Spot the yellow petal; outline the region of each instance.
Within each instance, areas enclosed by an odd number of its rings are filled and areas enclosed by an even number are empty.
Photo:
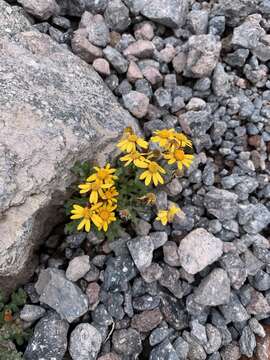
[[[83,216],[79,214],[75,215],[72,215],[70,218],[70,219],[75,220],[82,218]]]
[[[158,184],[158,180],[157,175],[158,173],[154,174],[153,175],[153,181],[155,186],[159,185]]]
[[[89,232],[90,230],[91,224],[89,219],[87,219],[85,224],[85,228],[86,232]]]
[[[149,173],[149,171],[145,171],[140,175],[139,179],[142,180],[146,178]]]
[[[83,228],[85,225],[85,219],[83,219],[79,224],[77,227],[77,231],[78,230],[84,229]]]
[[[91,192],[90,198],[90,202],[95,204],[96,203],[98,202],[98,192],[95,190]]]
[[[158,172],[156,175],[158,180],[161,184],[164,184],[164,180]]]
[[[83,210],[84,208],[82,206],[74,204],[74,206],[73,204],[74,209],[79,210]]]
[[[152,177],[150,173],[149,173],[146,178],[145,181],[145,185],[148,186],[151,182]]]
[[[148,143],[144,140],[142,138],[138,138],[137,143],[139,146],[145,149],[149,148],[148,147]]]

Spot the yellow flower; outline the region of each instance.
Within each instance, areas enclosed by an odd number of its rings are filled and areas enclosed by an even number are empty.
[[[140,167],[140,165],[141,165],[146,162],[146,160],[142,154],[137,151],[133,151],[120,158],[121,161],[126,162],[124,166],[126,167],[127,166],[131,164],[129,163],[134,163],[135,166]]]
[[[145,178],[145,185],[148,186],[153,180],[154,185],[157,186],[159,182],[160,183],[163,184],[164,182],[164,180],[160,174],[160,173],[165,175],[166,171],[154,161],[148,161],[145,163],[140,165],[143,165],[138,167],[142,168],[147,169],[147,170],[143,172],[140,176],[140,180],[144,180]]]
[[[170,207],[169,210],[160,210],[158,213],[158,217],[157,215],[156,220],[160,221],[164,227],[168,222],[172,222],[174,218],[174,217],[177,213],[181,211],[179,208],[174,205]]]
[[[176,141],[180,147],[184,147],[189,146],[187,147],[192,147],[192,143],[191,140],[188,139],[183,133],[179,133],[175,132],[174,137]]]
[[[91,192],[90,195],[89,199],[90,203],[94,203],[94,204],[98,202],[98,198],[100,195],[101,199],[103,195],[104,197],[104,193],[103,190],[106,189],[110,188],[113,184],[109,183],[110,184],[103,184],[102,181],[97,179],[96,181],[91,183],[87,183],[79,185],[80,191],[81,194],[89,192]]]
[[[188,168],[191,164],[193,161],[194,156],[190,154],[185,154],[183,150],[181,149],[176,149],[172,148],[170,152],[166,154],[164,154],[164,158],[168,160],[168,164],[174,164],[176,161],[179,170],[181,170],[183,167],[184,166]]]
[[[109,224],[114,221],[116,221],[116,219],[114,211],[115,210],[117,206],[108,204],[109,205],[104,205],[98,209],[98,215],[101,220],[99,225],[98,228],[99,231],[103,229],[106,233],[107,232]]]
[[[71,210],[72,215],[73,214],[70,218],[74,220],[82,219],[78,226],[77,225],[77,230],[82,230],[85,226],[85,231],[89,233],[91,226],[91,221],[98,227],[100,226],[101,220],[97,214],[96,213],[97,209],[102,205],[102,203],[98,203],[90,208],[88,207],[83,207],[79,205],[73,205],[73,210]]]
[[[125,132],[122,138],[117,145],[117,147],[119,147],[122,152],[127,151],[128,153],[137,151],[136,150],[136,146],[138,146],[144,149],[146,149],[148,148],[148,144],[144,139],[137,136],[137,135],[132,132]]]
[[[104,168],[94,167],[94,169],[96,172],[96,173],[88,177],[87,180],[88,182],[99,181],[103,182],[106,184],[113,184],[117,177],[118,176],[112,174],[115,173],[116,169],[112,168],[110,168],[110,164],[106,164],[106,165]]]
[[[167,147],[170,143],[170,139],[171,141],[174,137],[175,132],[174,129],[164,129],[162,130],[158,130],[154,132],[155,136],[152,136],[151,139],[152,142],[157,143],[162,147]]]
[[[119,194],[115,187],[111,187],[111,188],[105,191],[104,192],[104,196],[103,194],[102,199],[108,202],[108,204],[112,205],[113,202],[117,203],[117,198],[116,198]]]

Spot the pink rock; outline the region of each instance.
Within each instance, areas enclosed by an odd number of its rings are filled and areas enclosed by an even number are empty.
[[[151,41],[145,40],[139,40],[129,45],[127,49],[125,49],[123,53],[125,56],[129,56],[132,55],[138,58],[148,58],[152,56],[155,48]]]
[[[152,40],[154,36],[154,30],[152,24],[148,22],[145,22],[136,29],[134,35],[135,33],[135,37],[137,40],[141,39],[148,40]]]
[[[162,314],[159,309],[155,309],[153,310],[147,310],[135,315],[132,320],[131,323],[131,327],[139,331],[140,332],[148,332],[152,330],[158,326],[161,322],[163,318]]]
[[[129,68],[128,66],[127,76],[128,80],[132,83],[134,83],[138,80],[143,78],[142,72],[141,71],[137,64],[133,61],[130,61]]]
[[[99,284],[96,282],[92,282],[94,283],[89,283],[89,284],[86,290],[86,294],[88,298],[89,303],[90,305],[97,304],[99,302],[100,288]]]
[[[187,59],[186,54],[182,53],[180,53],[174,57],[173,62],[173,67],[175,71],[177,74],[181,74],[184,70],[186,63]]]
[[[89,63],[93,63],[93,61],[97,58],[102,57],[103,54],[101,49],[91,44],[86,37],[88,32],[84,29],[78,29],[74,34],[71,44],[73,52],[83,59],[84,60]]]
[[[110,66],[107,60],[100,58],[94,60],[93,65],[94,69],[99,73],[106,76],[110,75]]]
[[[142,72],[145,78],[153,85],[159,84],[162,83],[163,79],[163,77],[157,68],[152,66],[148,66],[142,70]]]
[[[165,48],[161,50],[159,56],[160,54],[160,59],[162,62],[169,63],[174,59],[176,53],[175,49],[172,45],[168,44]]]
[[[149,101],[148,97],[144,94],[136,91],[132,91],[127,94],[123,96],[123,99],[124,105],[130,112],[132,114],[139,119],[143,118],[146,114],[148,109]]]

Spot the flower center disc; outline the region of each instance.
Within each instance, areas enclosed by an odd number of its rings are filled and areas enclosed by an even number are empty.
[[[158,170],[158,165],[156,163],[152,162],[149,164],[149,171],[153,173],[156,173]]]
[[[174,153],[174,155],[176,159],[176,160],[180,161],[184,160],[185,155],[183,151],[184,150],[176,150]]]
[[[109,219],[110,215],[110,212],[106,210],[101,210],[100,212],[100,216],[104,221],[105,219],[105,221]]]
[[[84,218],[85,218],[89,219],[90,217],[90,215],[89,208],[87,207],[84,208],[84,213],[83,214]]]
[[[100,179],[102,180],[106,178],[108,174],[106,170],[103,169],[98,171],[98,175],[97,175],[99,179]]]

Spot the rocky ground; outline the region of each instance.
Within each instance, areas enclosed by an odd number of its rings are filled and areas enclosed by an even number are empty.
[[[270,59],[270,0],[220,0],[216,2],[200,2],[183,0],[43,0],[19,0],[34,28],[46,34],[93,66],[124,107],[139,121],[146,136],[150,136],[154,130],[174,127],[190,136],[194,144],[196,159],[191,167],[181,178],[175,179],[158,193],[157,209],[165,209],[168,201],[177,202],[186,216],[177,217],[171,226],[163,226],[154,221],[151,214],[145,213],[132,233],[123,233],[121,238],[111,242],[84,233],[66,236],[61,225],[55,228],[42,247],[39,264],[32,282],[25,285],[31,303],[25,306],[20,316],[29,326],[35,324],[35,330],[25,352],[25,359],[122,360],[140,359],[163,360],[236,360],[243,356],[260,360],[269,360],[270,286],[270,85],[269,77]]]

